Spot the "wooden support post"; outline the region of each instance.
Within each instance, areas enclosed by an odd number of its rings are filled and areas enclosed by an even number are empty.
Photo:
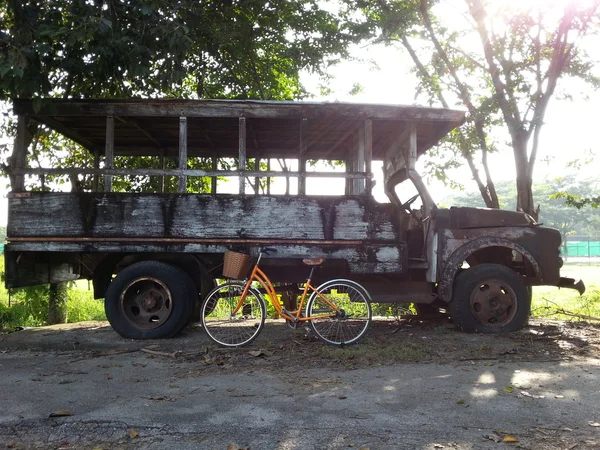
[[[300,125],[300,138],[298,156],[298,195],[306,195],[306,162],[307,144],[306,140],[307,136],[307,119],[303,118]]]
[[[365,142],[366,144],[365,134],[366,128],[364,123],[361,123],[358,130],[358,138],[356,144],[356,153],[352,159],[353,161],[353,172],[363,172],[365,165]],[[361,179],[354,179],[353,184],[354,185],[353,194],[355,195],[364,193],[365,187],[365,180]]]
[[[244,173],[246,169],[246,117],[240,117],[239,120],[239,169],[241,172],[239,179],[239,194],[245,194],[245,177]]]
[[[372,144],[373,146],[372,137],[372,119],[366,119],[364,123],[364,158],[365,164],[364,171],[368,174],[368,178],[365,179],[365,187],[367,195],[371,195],[372,193],[373,181],[371,177],[372,167]]]
[[[28,140],[27,139],[27,117],[24,115],[19,115],[18,118],[17,129],[17,133],[15,138],[11,164],[12,167],[16,169],[23,169],[26,167],[27,145]],[[19,174],[13,177],[12,190],[14,192],[23,192],[25,189],[25,178],[23,174]]]
[[[417,157],[417,128],[414,123],[409,125],[410,131],[408,151],[408,156],[407,160],[408,164],[408,170],[414,170],[416,165]]]
[[[114,169],[114,116],[110,115],[106,117],[106,133],[105,150],[105,154],[104,169]],[[104,174],[104,192],[112,192],[112,175]]]
[[[267,195],[270,195],[270,191],[271,177],[267,177],[266,182],[266,191]],[[269,157],[267,160],[267,171],[269,172],[271,169],[271,160]]]
[[[182,169],[187,169],[187,117],[180,117],[179,124],[179,157],[178,168],[184,170]],[[179,184],[178,189],[179,193],[186,193],[187,176],[183,175],[178,176]]]
[[[212,175],[214,176],[211,176],[211,194],[216,194],[217,192],[217,176]],[[218,158],[216,157],[212,157],[212,170],[218,170]]]
[[[165,153],[164,149],[161,149],[160,153],[159,160],[160,169],[163,170],[165,169]],[[164,193],[165,187],[165,177],[166,176],[162,175],[160,176],[159,193]]]
[[[92,185],[92,191],[94,192],[98,192],[99,188],[99,176],[96,172],[93,176]],[[94,150],[94,169],[99,169],[100,161],[100,153],[97,147]]]
[[[255,177],[255,194],[258,195],[260,194],[259,188],[260,186],[260,177],[256,176],[258,177]],[[256,171],[260,171],[260,158],[256,157],[258,158],[255,158],[255,169]]]

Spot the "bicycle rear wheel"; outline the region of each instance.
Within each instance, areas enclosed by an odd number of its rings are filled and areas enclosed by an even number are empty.
[[[251,343],[260,333],[264,325],[266,314],[266,306],[260,294],[255,289],[250,289],[237,312],[234,312],[239,303],[245,287],[245,283],[232,282],[218,286],[208,294],[202,306],[201,315],[202,324],[210,339],[223,347],[239,347]]]
[[[361,285],[350,280],[337,279],[329,281],[319,286],[309,299],[306,309],[306,316],[311,318],[310,325],[319,338],[329,344],[336,345],[342,345],[356,343],[366,332],[371,321],[372,314],[369,294]]]

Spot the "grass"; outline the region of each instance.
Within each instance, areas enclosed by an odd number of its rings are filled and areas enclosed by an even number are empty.
[[[564,276],[583,280],[586,286],[586,292],[580,297],[578,292],[571,289],[562,289],[546,286],[534,288],[532,303],[532,317],[553,318],[563,320],[583,320],[583,317],[575,317],[564,312],[572,313],[578,315],[592,317],[600,319],[600,263],[566,263],[560,273]]]
[[[0,283],[0,330],[13,330],[19,327],[34,327],[46,325],[48,310],[47,287],[45,286],[13,290],[10,296],[3,283]],[[93,292],[89,290],[87,281],[80,281],[75,283],[69,291],[67,304],[68,310],[68,322],[72,323],[91,320],[107,320],[104,311],[103,301],[94,299]]]

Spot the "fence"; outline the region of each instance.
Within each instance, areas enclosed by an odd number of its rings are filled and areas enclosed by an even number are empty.
[[[563,248],[563,252],[566,257],[600,258],[600,240],[593,240],[593,238],[589,236],[567,236],[566,248]]]

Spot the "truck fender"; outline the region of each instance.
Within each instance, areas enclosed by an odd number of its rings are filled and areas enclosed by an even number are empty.
[[[454,280],[463,262],[472,254],[482,249],[492,247],[503,247],[520,253],[531,265],[537,278],[543,282],[543,275],[538,263],[531,253],[522,246],[510,240],[499,237],[482,237],[469,242],[460,247],[453,252],[446,263],[439,279],[438,294],[440,298],[446,302],[450,302],[452,298]]]

